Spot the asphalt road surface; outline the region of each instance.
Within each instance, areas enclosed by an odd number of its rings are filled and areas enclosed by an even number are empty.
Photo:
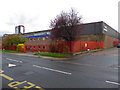
[[[0,70],[0,77],[2,77],[2,88],[39,88],[42,90],[42,89],[51,88],[118,88],[120,84],[119,85],[118,78],[118,67],[119,69],[118,60],[118,50],[117,48],[114,48],[107,50],[89,54],[73,56],[73,57],[68,59],[62,60],[55,60],[39,58],[36,57],[24,56],[14,54],[6,53],[2,53],[2,70]]]

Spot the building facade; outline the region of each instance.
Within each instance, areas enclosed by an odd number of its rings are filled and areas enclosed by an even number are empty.
[[[107,48],[114,46],[113,45],[113,41],[119,41],[120,39],[120,33],[118,32],[110,26],[104,22],[103,21],[97,22],[83,24],[84,26],[84,28],[83,33],[82,31],[80,37],[82,38],[79,38],[83,41],[103,41],[104,43],[104,47]]]
[[[104,22],[102,21],[98,22],[88,23],[82,24],[83,28],[80,34],[79,32],[76,36],[75,42],[76,41],[89,41],[100,42],[104,42],[104,48],[108,48],[113,47],[113,42],[115,41],[119,41],[120,39],[120,33],[115,30],[110,26]],[[41,45],[41,47],[39,46],[39,48],[50,48],[48,46],[52,43],[51,34],[51,30],[42,30],[44,31],[40,31],[32,32],[24,33],[22,34],[25,39],[26,37],[26,40],[25,45]],[[31,47],[32,46],[28,47],[31,48]],[[36,48],[35,46],[34,48]]]
[[[119,33],[107,24],[105,22],[101,21],[100,22],[96,22],[83,24],[83,29],[81,33],[76,36],[76,40],[74,41],[97,41],[95,42],[99,41],[104,42],[104,47],[107,48],[111,47],[113,46],[113,42],[115,41],[119,41],[120,39],[120,33]],[[23,36],[23,37],[27,38],[27,42],[26,40],[25,45],[44,45],[48,44],[47,45],[51,44],[51,30],[42,30],[44,31],[31,32],[22,34]]]

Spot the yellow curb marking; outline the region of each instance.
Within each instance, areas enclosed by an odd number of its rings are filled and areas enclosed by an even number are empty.
[[[11,81],[14,80],[14,79],[4,74],[0,74],[0,76],[1,76]]]

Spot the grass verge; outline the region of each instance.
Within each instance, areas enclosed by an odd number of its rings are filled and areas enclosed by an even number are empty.
[[[62,58],[66,57],[70,57],[72,55],[66,54],[54,53],[36,53],[33,55],[35,55],[48,56],[53,57]]]
[[[16,51],[4,50],[0,50],[0,51],[4,52],[13,53],[22,53],[17,51]]]
[[[104,49],[96,49],[88,51],[76,52],[72,54],[74,55],[79,55],[89,53],[101,51],[106,50]]]

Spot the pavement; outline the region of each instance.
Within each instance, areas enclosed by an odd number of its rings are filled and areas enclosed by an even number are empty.
[[[19,54],[2,53],[2,69],[0,72],[0,77],[2,77],[2,87],[5,88],[38,88],[42,90],[44,89],[57,88],[118,88],[120,84],[119,82],[118,75],[119,66],[118,61],[118,57],[119,57],[117,48],[114,48],[106,50],[92,53],[90,53],[81,55],[77,55],[72,57],[71,58],[54,60],[50,58],[44,58],[34,57],[23,54]],[[10,67],[10,65],[11,64],[14,66]]]
[[[60,58],[54,57],[44,56],[36,55],[32,55],[35,53],[30,52],[26,53],[9,53],[15,55],[26,56],[35,57],[48,59],[55,60],[60,60],[69,59],[67,58]]]
[[[110,55],[114,55],[118,56],[118,49],[116,48],[110,48],[112,49],[106,49],[102,51],[97,51],[93,52],[95,51],[91,52],[85,52],[87,51],[83,52],[79,52],[72,55],[74,55],[73,58],[75,56],[76,58],[76,55],[81,55],[79,56],[88,55],[108,55],[108,51]],[[9,53],[12,54],[24,56],[36,57],[48,59],[59,60],[64,60],[69,58],[69,57],[65,58],[67,57],[63,58],[59,58],[46,56],[34,55],[33,55],[35,52],[34,53],[32,52],[29,52],[25,53]],[[110,53],[109,51],[110,50]],[[36,52],[36,53],[37,53],[38,52]],[[72,57],[70,57],[70,58],[71,58]]]

